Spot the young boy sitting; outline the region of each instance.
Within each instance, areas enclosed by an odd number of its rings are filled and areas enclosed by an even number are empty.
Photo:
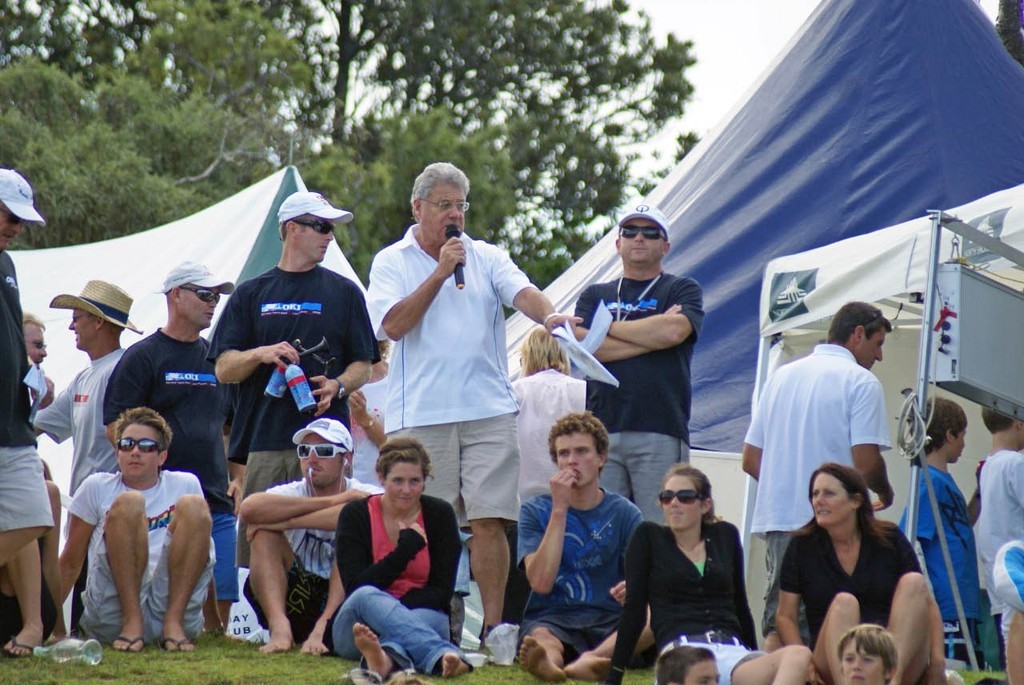
[[[670,650],[662,654],[657,660],[655,668],[656,675],[655,682],[659,685],[716,685],[719,681],[719,674],[714,654],[708,649],[700,647],[690,647],[682,646]]]
[[[840,660],[843,685],[887,685],[893,677],[897,664],[897,648],[892,635],[881,626],[870,624],[861,624],[845,632],[840,639],[837,652]]]

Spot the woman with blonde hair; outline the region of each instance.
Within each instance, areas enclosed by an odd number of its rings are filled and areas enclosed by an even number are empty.
[[[522,376],[512,384],[519,406],[517,418],[517,430],[520,454],[519,495],[523,501],[533,496],[549,492],[549,480],[556,470],[548,450],[548,432],[557,419],[569,413],[584,411],[586,402],[586,382],[569,376],[569,359],[554,337],[541,327],[536,327],[527,335],[520,348]]]

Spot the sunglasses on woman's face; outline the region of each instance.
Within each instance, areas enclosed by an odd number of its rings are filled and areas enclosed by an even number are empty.
[[[694,489],[684,489],[675,491],[666,489],[658,493],[658,499],[661,504],[666,505],[670,503],[674,499],[683,504],[689,504],[699,500],[703,499]]]

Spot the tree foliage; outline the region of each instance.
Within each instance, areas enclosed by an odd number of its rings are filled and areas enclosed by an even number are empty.
[[[998,34],[1009,54],[1020,64],[1024,66],[1024,33],[1022,33],[1022,15],[1024,15],[1024,3],[1020,0],[1000,0],[996,28]]]
[[[357,219],[344,247],[361,272],[377,249],[402,233],[409,220],[408,195],[414,175],[430,161],[446,158],[468,171],[473,185],[470,232],[503,243],[538,283],[545,284],[593,242],[587,225],[620,205],[633,159],[626,151],[680,115],[692,89],[684,74],[693,62],[689,45],[670,36],[662,45],[655,43],[648,18],[633,13],[624,0],[465,0],[303,0],[287,4],[265,0],[72,0],[1,0],[0,17],[6,28],[0,39],[0,68],[34,58],[58,68],[78,85],[101,123],[127,136],[152,173],[178,191],[204,195],[253,177],[253,169],[277,166],[293,156],[307,180],[356,212]],[[138,97],[146,83],[157,105],[149,108]],[[155,145],[151,156],[142,141],[163,135],[171,141]],[[190,152],[173,143],[193,134],[196,138]],[[122,117],[109,121],[99,114],[103,104]],[[130,91],[121,98],[111,91],[114,83]]]

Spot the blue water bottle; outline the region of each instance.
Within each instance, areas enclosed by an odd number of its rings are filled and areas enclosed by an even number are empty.
[[[317,404],[313,397],[309,383],[301,367],[297,364],[292,364],[287,367],[284,374],[287,380],[287,384],[291,392],[300,413],[306,414],[310,414],[315,412]]]
[[[265,395],[278,398],[283,397],[286,392],[288,387],[285,372],[285,367],[278,364],[272,373],[265,388]]]

